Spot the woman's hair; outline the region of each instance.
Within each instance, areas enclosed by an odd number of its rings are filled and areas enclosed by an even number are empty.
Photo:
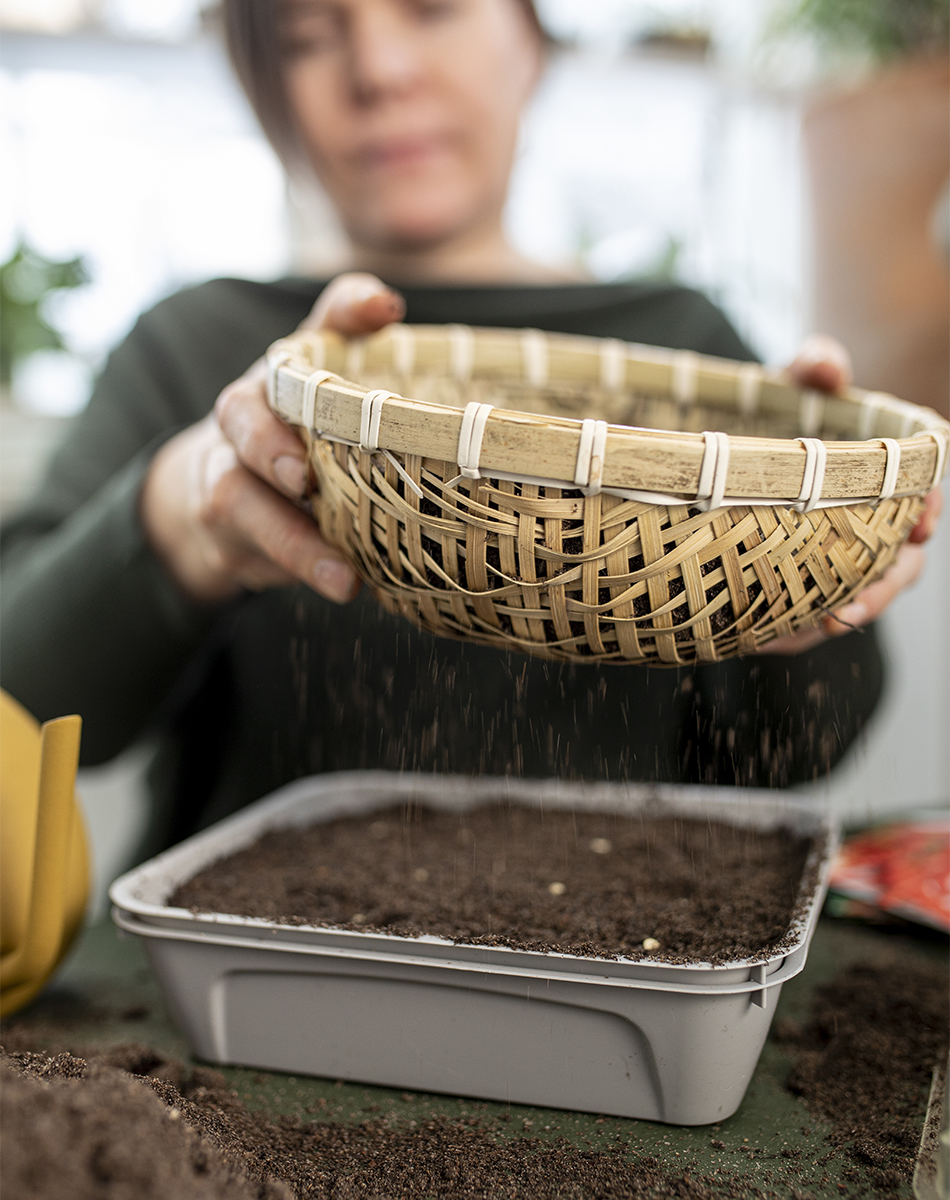
[[[232,65],[268,139],[288,166],[298,160],[300,152],[284,80],[278,14],[280,0],[223,0],[222,8],[225,42]],[[529,21],[542,41],[547,40],[534,6],[534,0],[514,0],[522,6]]]

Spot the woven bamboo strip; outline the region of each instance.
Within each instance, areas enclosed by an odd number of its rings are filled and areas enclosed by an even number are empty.
[[[680,352],[527,331],[395,327],[358,343],[311,332],[284,339],[269,351],[271,403],[286,420],[304,428],[315,480],[314,512],[326,537],[341,547],[384,605],[436,633],[567,660],[677,664],[753,652],[771,639],[817,622],[829,609],[845,604],[889,564],[921,513],[923,495],[945,467],[950,426],[933,414],[891,397],[854,390],[842,397],[819,397],[762,368]],[[601,454],[589,431],[606,428],[602,475],[592,487]],[[359,373],[359,384],[324,373]],[[374,430],[370,446],[359,445],[367,429]],[[663,427],[640,428],[647,417]]]

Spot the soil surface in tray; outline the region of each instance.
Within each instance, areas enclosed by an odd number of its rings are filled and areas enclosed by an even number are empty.
[[[710,821],[596,814],[496,804],[458,815],[408,805],[297,829],[268,832],[254,845],[206,868],[172,893],[169,904],[196,911],[235,914],[283,923],[324,925],[408,936],[435,935],[467,943],[576,954],[719,963],[768,953],[780,948],[794,918],[811,841],[781,829],[765,832]]]

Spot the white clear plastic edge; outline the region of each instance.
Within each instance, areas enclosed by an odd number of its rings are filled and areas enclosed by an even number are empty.
[[[143,937],[465,970],[567,979],[578,982],[708,994],[753,992],[782,983],[800,972],[823,900],[838,840],[837,826],[824,803],[793,792],[758,789],[607,783],[579,783],[486,776],[476,777],[375,771],[329,773],[297,780],[119,877],[109,889],[115,923],[124,931]],[[494,799],[565,809],[702,817],[765,829],[784,826],[819,839],[804,873],[804,888],[817,862],[817,881],[785,947],[773,955],[715,965],[707,963],[672,964],[652,959],[594,958],[463,944],[430,935],[413,938],[322,926],[288,925],[230,914],[196,913],[164,903],[169,893],[204,867],[250,845],[265,832],[365,813],[411,798],[439,810],[460,812]]]

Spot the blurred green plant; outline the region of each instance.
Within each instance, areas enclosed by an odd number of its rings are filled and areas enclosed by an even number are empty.
[[[783,30],[809,32],[830,50],[849,52],[855,50],[868,54],[880,62],[917,52],[946,51],[950,37],[950,0],[788,0],[778,24]]]
[[[9,388],[16,363],[39,350],[63,350],[66,346],[60,333],[48,320],[44,311],[48,297],[57,291],[76,288],[86,284],[90,278],[83,259],[79,257],[64,261],[50,260],[31,248],[21,238],[10,258],[0,266],[0,385]]]

